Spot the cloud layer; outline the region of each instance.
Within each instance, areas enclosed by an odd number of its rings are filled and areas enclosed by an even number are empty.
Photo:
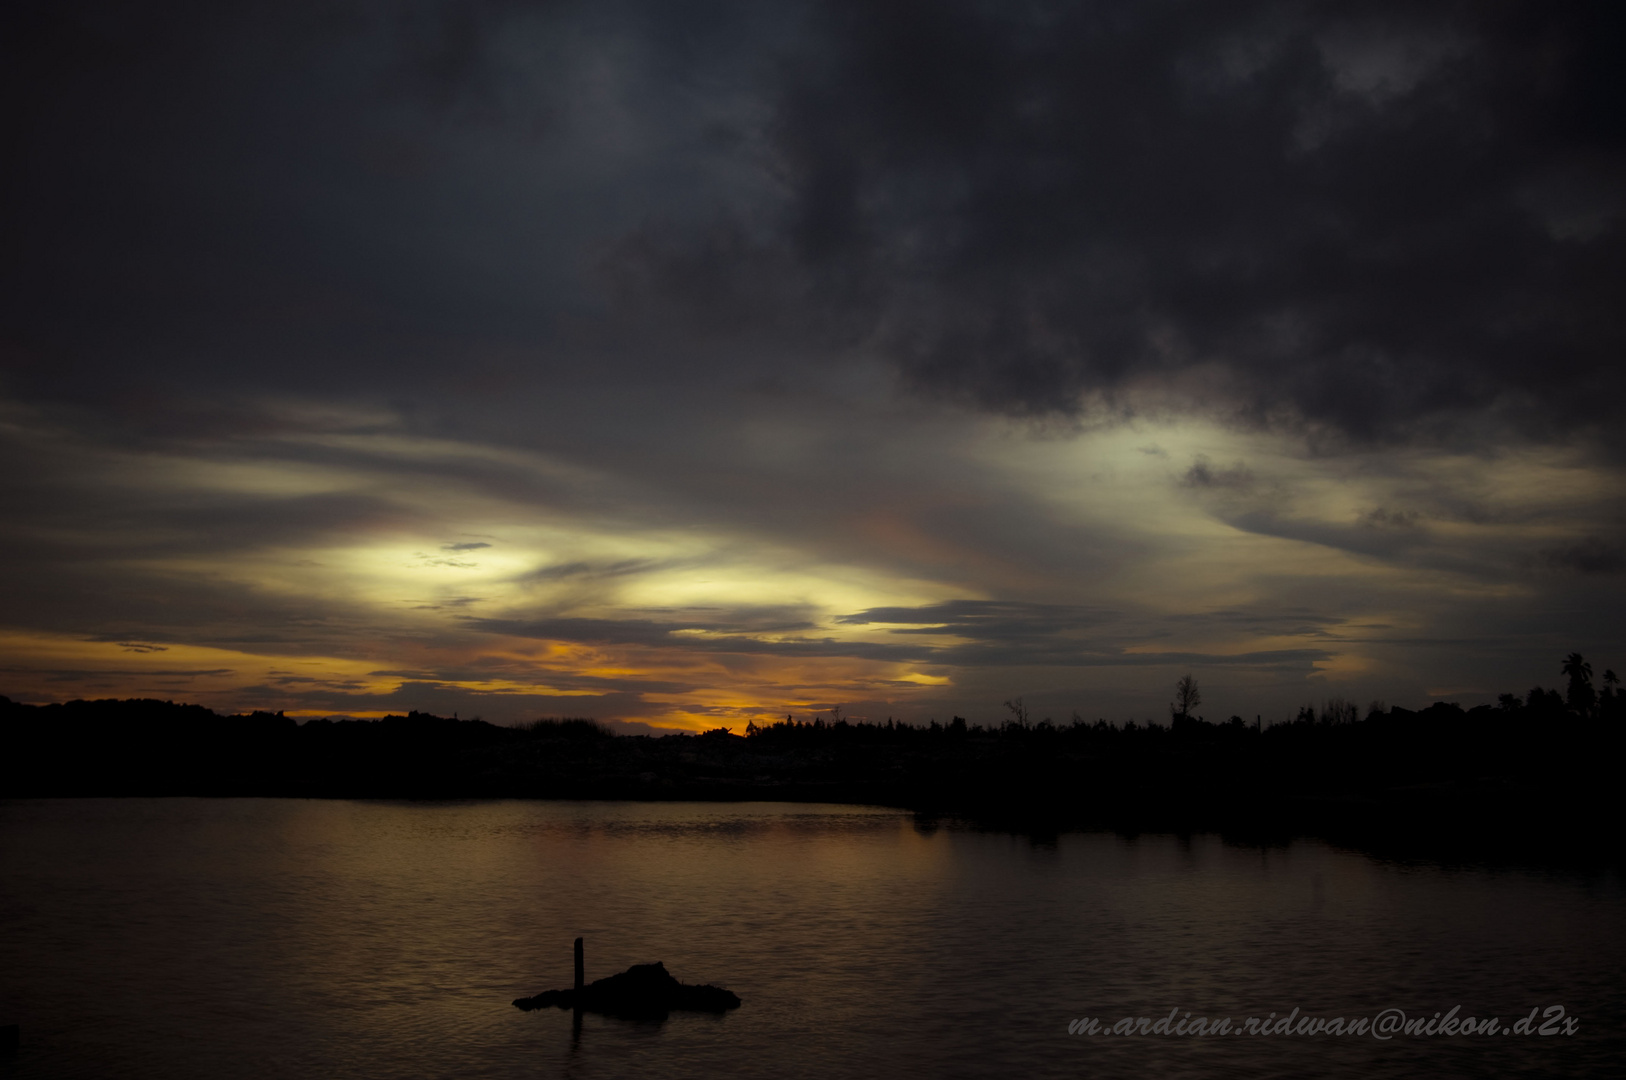
[[[1617,69],[1626,19],[1601,4],[1327,3],[371,3],[11,4],[0,17],[0,117],[15,166],[0,183],[0,584],[2,693],[34,698],[135,692],[322,713],[433,707],[517,720],[547,710],[693,727],[845,705],[876,716],[991,715],[1014,693],[1057,715],[1159,715],[1174,676],[1195,669],[1216,711],[1291,710],[1315,695],[1484,698],[1533,680],[1575,647],[1618,666],[1626,512],[1621,473],[1626,103]]]

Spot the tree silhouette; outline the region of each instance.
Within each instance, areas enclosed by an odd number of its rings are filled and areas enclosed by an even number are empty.
[[[1596,698],[1592,682],[1592,668],[1579,653],[1571,653],[1566,658],[1561,671],[1569,679],[1566,698],[1568,706],[1577,713],[1588,716],[1593,710]]]
[[[1180,678],[1176,684],[1176,702],[1171,705],[1171,713],[1183,719],[1189,719],[1192,709],[1200,706],[1202,699],[1197,681],[1188,673]]]

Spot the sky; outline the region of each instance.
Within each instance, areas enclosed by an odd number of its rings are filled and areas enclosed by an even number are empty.
[[[998,723],[1017,700],[1034,719],[1167,720],[1176,678],[1197,678],[1206,717],[1281,720],[1329,700],[1477,704],[1559,682],[1565,653],[1626,671],[1626,398],[1626,13],[1618,4],[1561,2],[794,2],[245,0],[230,4],[17,0],[0,12],[0,692],[22,702],[145,696],[306,717],[430,711],[513,724],[543,716],[592,716],[625,730],[733,728],[786,716]]]

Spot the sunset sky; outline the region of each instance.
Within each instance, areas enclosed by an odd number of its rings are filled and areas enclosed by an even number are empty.
[[[1557,684],[1565,652],[1626,672],[1626,91],[1626,17],[1618,5],[1577,3],[855,2],[22,2],[0,10],[0,498],[0,693],[25,702],[140,696],[319,717],[424,710],[509,723],[556,714],[691,730],[813,714],[997,722],[1017,696],[1036,718],[1166,719],[1176,677],[1196,677],[1207,717],[1283,718],[1334,696],[1417,707]]]

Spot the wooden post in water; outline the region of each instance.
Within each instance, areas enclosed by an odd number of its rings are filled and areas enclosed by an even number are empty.
[[[573,1050],[579,1043],[583,1019],[584,967],[583,938],[577,937],[574,941],[574,980],[572,1042]]]

